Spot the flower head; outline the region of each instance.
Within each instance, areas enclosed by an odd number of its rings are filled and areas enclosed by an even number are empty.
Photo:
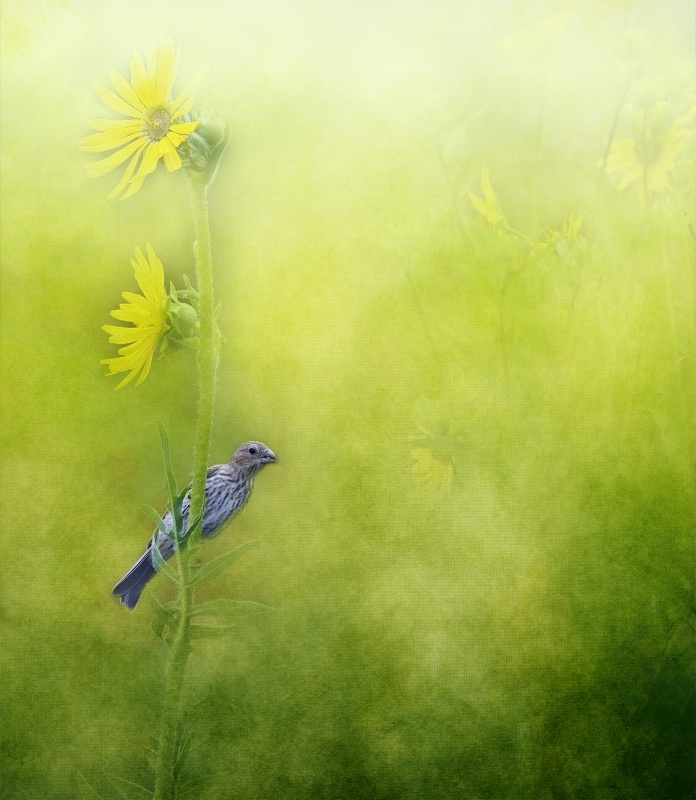
[[[103,325],[103,330],[110,335],[109,342],[124,345],[118,351],[118,357],[100,361],[109,367],[109,375],[127,372],[127,376],[116,388],[120,388],[128,383],[140,373],[137,384],[142,383],[149,373],[153,357],[162,342],[169,327],[166,320],[169,299],[164,287],[164,274],[161,262],[156,256],[152,247],[147,244],[147,260],[139,247],[135,251],[135,258],[131,260],[142,295],[124,291],[123,297],[127,302],[111,312],[111,316],[119,320],[131,323],[132,327]]]
[[[572,247],[577,243],[580,236],[579,232],[583,222],[583,214],[576,217],[572,212],[569,217],[563,220],[562,227],[562,231],[555,230],[550,228],[545,232],[545,240],[537,244],[538,250],[547,250],[553,252],[565,260],[568,256]]]
[[[128,119],[94,119],[90,125],[99,132],[81,139],[81,150],[94,153],[116,150],[113,154],[88,166],[87,173],[89,177],[102,177],[130,158],[121,180],[108,197],[115,197],[123,192],[121,200],[131,196],[140,189],[146,176],[154,171],[161,158],[169,171],[178,170],[182,165],[177,149],[198,126],[198,122],[182,119],[190,110],[193,103],[190,91],[186,88],[172,100],[172,90],[178,69],[178,56],[171,45],[164,45],[149,55],[147,69],[140,55],[136,54],[130,62],[131,82],[112,70],[109,75],[116,92],[103,88],[97,88],[98,95],[111,110],[123,115]]]
[[[483,198],[474,194],[470,191],[468,192],[473,208],[479,212],[485,219],[491,227],[496,228],[502,223],[504,223],[504,218],[491,184],[489,176],[489,168],[483,168],[481,175],[481,186],[484,196]]]
[[[617,187],[621,192],[634,188],[643,207],[654,195],[667,193],[672,189],[670,179],[676,167],[679,155],[685,150],[694,131],[692,121],[696,113],[696,107],[692,108],[688,113],[673,120],[665,120],[663,104],[657,104],[650,109],[633,111],[633,120],[636,132],[634,138],[616,138],[611,143],[606,160],[606,174],[617,176]]]

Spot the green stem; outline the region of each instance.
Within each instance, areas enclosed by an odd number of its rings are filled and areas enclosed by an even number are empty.
[[[202,175],[189,174],[189,186],[195,238],[194,249],[199,297],[199,311],[200,327],[198,358],[199,368],[199,403],[194,455],[194,472],[192,484],[189,520],[196,518],[203,508],[205,500],[205,488],[214,409],[217,362],[217,350],[214,314],[212,264],[207,199],[207,185]],[[180,581],[179,598],[179,620],[171,641],[166,669],[164,705],[156,768],[154,800],[175,800],[175,769],[177,757],[177,730],[181,712],[183,688],[188,656],[191,651],[190,634],[190,617],[194,599],[194,588],[190,585],[191,571],[190,559],[197,551],[200,541],[200,526],[191,535],[187,549],[176,554]]]
[[[189,551],[182,551],[178,560],[180,583],[179,595],[180,617],[170,648],[166,667],[164,704],[156,767],[154,800],[175,800],[175,784],[174,771],[177,754],[177,729],[180,716],[186,663],[191,650],[190,639],[190,612],[193,605],[193,587],[189,585]]]
[[[202,511],[205,499],[205,487],[213,419],[216,383],[217,357],[214,310],[212,261],[207,198],[207,175],[196,173],[188,173],[188,181],[194,227],[194,249],[199,297],[200,334],[199,339],[199,404],[194,456],[194,471],[189,519],[193,519]],[[190,538],[189,549],[195,553],[200,541],[200,527]]]

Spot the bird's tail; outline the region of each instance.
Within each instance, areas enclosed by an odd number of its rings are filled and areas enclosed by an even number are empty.
[[[112,590],[112,596],[120,598],[121,603],[129,609],[135,608],[146,585],[157,572],[152,562],[151,550],[149,547],[143,555],[127,574],[116,584]]]

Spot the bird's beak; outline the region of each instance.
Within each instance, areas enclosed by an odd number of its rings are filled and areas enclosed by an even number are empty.
[[[267,449],[265,454],[262,459],[264,464],[273,463],[278,463],[278,459],[271,449]]]

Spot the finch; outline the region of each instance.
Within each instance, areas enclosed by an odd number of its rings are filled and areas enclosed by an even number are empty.
[[[271,449],[262,443],[252,441],[241,445],[236,451],[229,463],[208,468],[205,491],[205,507],[201,529],[201,539],[214,537],[234,516],[238,514],[250,499],[256,475],[267,464],[276,463],[278,459]],[[152,540],[149,541],[146,551],[131,569],[113,588],[112,595],[119,598],[121,603],[131,610],[135,608],[145,587],[157,571],[152,558]],[[156,540],[159,551],[164,559],[170,558],[175,552],[175,542],[159,530]],[[190,489],[183,502],[183,530],[187,531],[190,503]],[[162,519],[171,530],[174,524],[169,510]]]

